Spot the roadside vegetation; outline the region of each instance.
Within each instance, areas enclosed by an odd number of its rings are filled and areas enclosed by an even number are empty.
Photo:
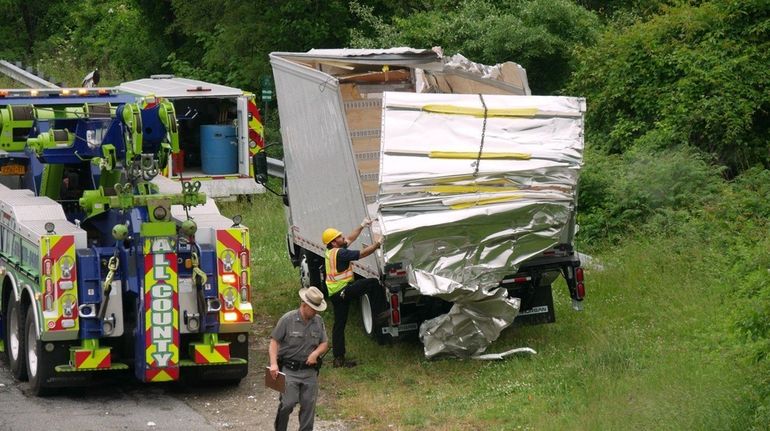
[[[572,312],[564,285],[556,285],[557,324],[509,329],[490,348],[491,352],[529,345],[539,354],[498,362],[425,360],[418,341],[379,346],[355,328],[356,316],[351,316],[350,350],[363,364],[351,370],[323,369],[321,416],[340,418],[361,429],[766,429],[770,419],[770,176],[770,4],[764,0],[655,0],[619,1],[517,0],[329,1],[324,4],[302,0],[240,2],[236,0],[85,0],[11,0],[0,3],[0,10],[9,18],[0,25],[0,58],[25,62],[74,86],[90,69],[101,68],[104,86],[161,72],[237,86],[258,93],[269,70],[268,52],[347,47],[441,46],[446,54],[461,53],[472,60],[491,64],[511,60],[525,66],[534,93],[581,96],[587,99],[585,166],[580,179],[578,248],[589,255],[585,311]],[[298,274],[286,257],[282,203],[267,193],[246,202],[222,204],[226,214],[241,213],[252,234],[255,311],[264,335],[279,316],[297,303]],[[267,107],[267,141],[281,143],[275,103]]]

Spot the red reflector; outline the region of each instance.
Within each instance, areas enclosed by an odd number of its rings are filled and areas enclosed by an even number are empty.
[[[584,281],[584,277],[583,268],[581,267],[579,267],[575,269],[575,273],[577,282],[582,282]]]
[[[578,299],[583,299],[585,295],[585,288],[583,283],[581,282],[579,282],[576,287]]]
[[[241,268],[244,269],[248,267],[249,263],[249,259],[248,252],[244,251],[240,254],[240,256]]]
[[[48,258],[47,258],[43,260],[43,274],[46,276],[51,276],[52,268],[52,260]]]
[[[399,299],[397,294],[392,294],[390,299],[391,307],[395,309],[397,309],[399,305]]]
[[[395,326],[400,324],[400,314],[398,310],[397,309],[393,309],[391,315],[392,320],[392,324]]]

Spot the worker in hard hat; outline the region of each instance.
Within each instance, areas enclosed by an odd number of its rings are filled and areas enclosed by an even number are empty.
[[[344,331],[347,321],[350,303],[368,292],[372,301],[380,301],[383,295],[377,278],[355,279],[351,266],[351,262],[364,258],[370,255],[382,245],[379,239],[360,250],[350,250],[347,246],[357,239],[365,227],[369,226],[372,220],[365,218],[359,226],[346,236],[340,231],[334,228],[327,228],[322,235],[322,240],[327,246],[325,264],[326,277],[325,281],[334,310],[334,321],[332,333],[332,347],[334,359],[333,366],[350,368],[356,366],[356,362],[346,358],[345,337]]]

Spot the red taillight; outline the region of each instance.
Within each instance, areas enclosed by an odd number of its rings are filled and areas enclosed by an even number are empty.
[[[241,272],[240,281],[240,285],[243,289],[244,288],[248,285],[248,276],[246,271],[245,270]]]
[[[52,294],[53,292],[53,283],[51,279],[50,278],[46,278],[45,281],[45,292],[48,294]]]
[[[43,274],[50,277],[51,275],[53,262],[51,258],[46,257],[43,261]]]
[[[240,254],[240,257],[241,269],[245,269],[248,268],[249,262],[249,258],[248,251],[243,250]]]
[[[392,294],[390,298],[391,310],[391,316],[393,326],[401,324],[400,323],[399,299],[398,294],[397,294]]]
[[[576,288],[578,299],[583,299],[585,295],[584,278],[584,273],[583,268],[579,267],[575,269],[575,275],[577,283]]]

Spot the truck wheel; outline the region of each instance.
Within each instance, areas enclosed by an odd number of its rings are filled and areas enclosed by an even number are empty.
[[[307,287],[311,286],[309,270],[309,266],[308,259],[306,254],[307,253],[303,251],[300,259],[299,266],[300,283],[303,288],[307,288]]]
[[[363,328],[366,334],[374,339],[380,344],[384,344],[386,340],[386,336],[382,334],[383,322],[378,322],[378,318],[385,310],[380,301],[374,301],[370,293],[366,293],[360,298],[361,308],[361,313]]]
[[[316,286],[318,288],[327,296],[327,289],[324,282],[325,276],[325,272],[323,266],[325,262],[313,253],[303,249],[301,252],[300,267],[300,278],[301,286],[305,288],[312,286]]]
[[[38,336],[34,320],[34,313],[31,305],[26,314],[25,324],[26,360],[26,366],[30,384],[33,393],[37,396],[45,395],[49,391],[44,385],[53,368],[49,362],[49,358],[42,349],[42,343]]]
[[[22,329],[23,321],[22,323],[23,314],[20,309],[20,304],[11,298],[8,309],[8,318],[6,326],[6,335],[9,363],[9,367],[13,376],[18,380],[22,381],[27,380],[27,374],[25,354],[25,333]]]

